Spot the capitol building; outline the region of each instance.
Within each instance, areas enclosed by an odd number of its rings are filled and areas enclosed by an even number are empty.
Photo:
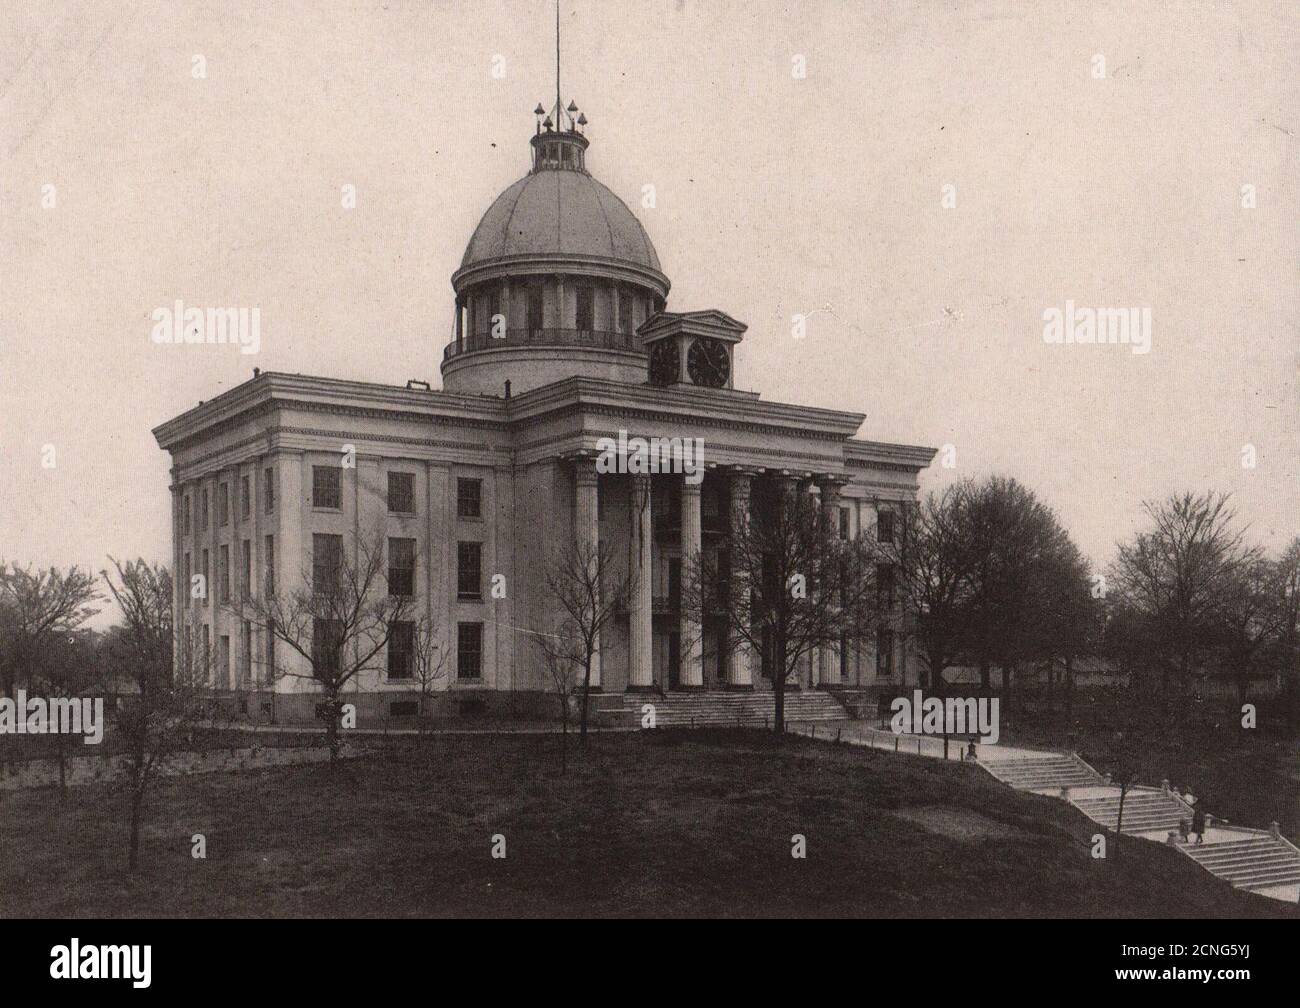
[[[888,542],[895,508],[914,499],[934,450],[859,438],[864,414],[770,401],[736,387],[736,348],[748,331],[737,310],[670,305],[671,286],[648,233],[623,200],[594,177],[585,118],[558,102],[548,115],[539,110],[527,148],[528,172],[489,203],[451,280],[456,306],[441,360],[442,387],[373,384],[329,377],[266,372],[156,427],[155,439],[171,458],[176,624],[213,662],[217,682],[249,715],[309,721],[319,698],[305,661],[226,604],[242,594],[301,587],[323,552],[346,555],[368,534],[385,542],[388,582],[412,597],[411,610],[438,628],[448,661],[436,688],[438,715],[536,712],[552,685],[530,634],[549,631],[557,622],[545,575],[565,543],[604,544],[627,561],[628,598],[601,638],[593,680],[604,698],[685,691],[771,691],[770,662],[762,655],[715,648],[684,646],[700,629],[685,625],[680,599],[684,556],[726,549],[729,516],[753,496],[792,484],[837,510],[843,535],[868,531]],[[902,635],[883,623],[872,637],[813,654],[792,688],[892,693],[915,679]],[[598,445],[621,437],[701,439],[704,477],[597,471]],[[386,654],[348,686],[362,719],[414,713],[409,637],[395,634]],[[200,573],[210,590],[195,598],[189,587]]]

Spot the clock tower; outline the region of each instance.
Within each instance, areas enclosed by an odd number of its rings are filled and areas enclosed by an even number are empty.
[[[661,312],[648,319],[638,330],[638,336],[649,358],[649,384],[661,386],[691,385],[703,388],[728,389],[733,388],[734,366],[734,346],[742,339],[747,327],[718,309],[681,313]]]

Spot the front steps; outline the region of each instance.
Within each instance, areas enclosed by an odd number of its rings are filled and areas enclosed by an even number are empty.
[[[765,691],[671,691],[665,695],[654,693],[626,693],[614,696],[601,696],[596,702],[596,715],[602,722],[637,727],[642,723],[644,705],[653,705],[656,727],[770,727],[774,721],[775,703],[773,695]],[[812,690],[787,693],[784,698],[784,715],[786,722],[817,723],[846,721],[849,715],[843,706],[828,692]]]
[[[987,770],[1000,780],[1016,789],[1035,791],[1058,791],[1063,787],[1081,787],[1104,786],[1105,780],[1089,766],[1076,756],[1045,753],[1032,759],[998,760],[991,759],[983,764]]]
[[[1238,888],[1254,890],[1300,882],[1300,851],[1266,832],[1224,842],[1183,845],[1181,849],[1200,865]]]
[[[1177,830],[1181,821],[1191,821],[1192,815],[1190,808],[1172,795],[1160,789],[1133,786],[1124,797],[1122,833],[1131,834],[1160,831],[1163,837],[1169,830]],[[1071,799],[1078,808],[1095,821],[1111,830],[1115,830],[1120,804],[1119,792],[1117,787],[1112,794]]]

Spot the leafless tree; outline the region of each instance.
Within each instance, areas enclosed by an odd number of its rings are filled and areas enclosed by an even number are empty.
[[[181,654],[181,662],[172,663],[177,647],[172,616],[172,578],[165,567],[140,560],[123,563],[110,557],[115,575],[106,571],[101,574],[123,614],[121,632],[111,636],[106,656],[109,670],[135,684],[135,693],[119,697],[112,721],[126,757],[125,783],[129,806],[128,866],[133,870],[138,866],[140,833],[145,803],[150,786],[170,758],[191,746],[194,730],[210,708],[211,674],[207,655]]]
[[[411,676],[419,691],[417,730],[422,736],[425,732],[428,718],[428,704],[439,683],[447,677],[447,666],[448,652],[436,621],[425,613],[412,624],[411,659]]]
[[[873,632],[882,616],[894,610],[877,579],[877,555],[865,539],[840,539],[837,524],[818,500],[802,487],[756,483],[749,507],[734,505],[725,553],[705,552],[683,559],[682,610],[698,628],[711,620],[722,628],[719,645],[728,654],[744,649],[769,656],[775,707],[774,732],[784,733],[785,688],[803,661],[815,648],[836,647]]]
[[[551,691],[557,700],[561,725],[561,771],[566,773],[569,726],[571,720],[574,697],[582,688],[585,650],[579,637],[572,635],[537,633],[531,639],[541,655],[550,681]]]
[[[322,712],[331,764],[336,764],[341,751],[340,724],[343,713],[342,695],[347,688],[355,687],[361,674],[383,670],[386,651],[397,625],[407,621],[414,608],[412,596],[390,594],[382,533],[353,539],[354,557],[347,557],[347,545],[341,542],[337,553],[314,557],[312,570],[304,570],[298,584],[276,591],[265,591],[230,603],[229,610],[281,643],[301,660],[269,669],[271,679],[292,678],[307,680],[318,686],[324,701]]]
[[[98,652],[99,635],[87,628],[50,635],[34,655],[30,681],[48,697],[76,702],[97,695],[102,699],[107,686],[100,664]],[[67,758],[70,739],[65,732],[56,732],[54,736],[59,772],[60,799],[67,799]]]
[[[0,693],[13,697],[21,676],[30,674],[29,669],[43,645],[53,636],[74,631],[100,610],[94,605],[104,597],[98,592],[95,574],[73,566],[64,571],[51,567],[47,571],[0,563]]]
[[[551,633],[539,633],[534,638],[553,677],[563,663],[575,661],[580,674],[577,686],[580,695],[579,734],[582,746],[586,745],[593,663],[599,648],[602,631],[609,625],[625,602],[629,583],[626,573],[620,569],[614,548],[604,543],[598,545],[584,542],[562,547],[546,572],[547,593],[558,606],[559,618]]]

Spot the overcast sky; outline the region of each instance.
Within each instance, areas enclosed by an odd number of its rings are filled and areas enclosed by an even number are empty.
[[[1298,480],[1300,8],[1291,0],[1226,3],[808,3],[563,1],[563,89],[589,116],[589,169],[638,212],[673,283],[670,309],[720,308],[748,324],[736,381],[770,399],[865,412],[865,438],[955,448],[956,468],[931,470],[923,485],[996,471],[1019,477],[1050,503],[1097,565],[1136,527],[1141,500],[1183,488],[1231,490],[1259,541],[1275,548],[1300,530]],[[6,4],[0,58],[0,339],[0,559],[102,567],[106,553],[169,560],[168,461],[149,429],[250,377],[252,367],[400,384],[413,377],[433,379],[453,319],[449,278],[479,217],[499,191],[526,172],[533,106],[554,93],[553,10],[545,2]],[[182,298],[187,305],[261,307],[261,352],[250,357],[229,346],[157,346],[150,341],[153,310]],[[1151,307],[1151,349],[1045,344],[1043,312],[1070,300],[1083,307]],[[808,315],[806,338],[791,335],[793,314]],[[342,186],[356,186],[356,209],[341,207]],[[644,185],[655,186],[656,208],[640,207]],[[42,446],[54,445],[54,468],[42,467]],[[1256,467],[1243,468],[1243,446],[1254,446]]]

